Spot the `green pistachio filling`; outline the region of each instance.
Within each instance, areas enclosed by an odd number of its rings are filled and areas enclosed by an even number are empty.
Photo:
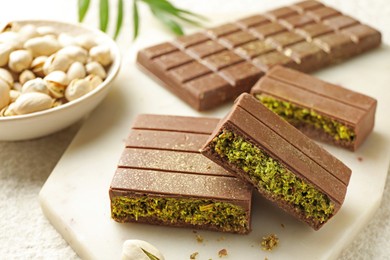
[[[315,111],[300,107],[285,101],[279,100],[268,96],[256,95],[256,98],[261,101],[264,105],[290,123],[294,125],[298,125],[303,123],[308,125],[313,126],[317,129],[320,129],[332,137],[336,141],[340,140],[345,141],[349,143],[354,141],[355,137],[355,134],[353,130],[347,126],[336,121],[318,114]]]
[[[143,196],[139,197],[129,197],[119,196],[112,199],[111,203],[112,207],[112,218],[119,221],[129,218],[137,220],[141,218],[150,218],[167,223],[186,223],[194,225],[210,225],[215,226],[225,231],[232,232],[243,232],[249,229],[247,212],[242,208],[234,204],[223,202],[216,202],[207,199],[173,198],[161,198]]]
[[[258,188],[268,193],[275,198],[283,200],[294,206],[298,210],[304,213],[306,217],[312,219],[317,222],[322,223],[326,221],[333,213],[334,209],[334,205],[327,196],[319,191],[312,185],[307,183],[298,177],[277,161],[272,158],[265,152],[261,150],[234,133],[226,130],[214,138],[213,142],[215,151],[222,157],[227,159],[231,163],[245,171],[250,177],[253,183],[257,184]]]

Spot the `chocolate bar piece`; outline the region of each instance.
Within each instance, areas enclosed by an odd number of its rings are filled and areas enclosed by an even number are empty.
[[[139,115],[135,121],[126,142],[126,147],[121,157],[110,187],[109,193],[111,201],[111,217],[118,222],[134,222],[181,227],[186,227],[244,234],[250,232],[251,201],[252,187],[201,155],[199,151],[217,124],[219,120],[212,118],[203,118],[155,115]]]
[[[249,182],[266,198],[276,203],[279,207],[317,230],[338,212],[344,200],[351,173],[349,168],[287,122],[268,109],[252,96],[244,92],[236,101],[231,111],[219,124],[202,149],[201,153],[234,174]]]
[[[381,34],[376,30],[359,22],[355,19],[317,1],[304,1],[292,5],[269,11],[263,14],[257,14],[199,32],[179,37],[171,42],[166,42],[138,51],[137,62],[139,67],[184,101],[197,110],[202,111],[214,108],[226,102],[235,98],[243,92],[248,92],[257,80],[274,66],[280,65],[306,72],[316,70],[331,64],[339,62],[380,45],[381,41]]]
[[[373,131],[377,101],[370,97],[324,81],[297,71],[279,66],[272,69],[262,78],[258,81],[250,92],[267,107],[296,127],[308,136],[312,138],[334,144],[348,149],[354,151],[365,141],[368,135]]]

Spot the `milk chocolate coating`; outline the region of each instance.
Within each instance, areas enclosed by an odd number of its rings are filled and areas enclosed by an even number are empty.
[[[239,206],[247,213],[247,229],[242,229],[236,233],[248,233],[250,229],[251,201],[252,190],[251,186],[236,177],[200,154],[199,150],[205,142],[217,124],[219,120],[212,118],[203,118],[156,115],[139,115],[134,122],[126,143],[126,147],[122,154],[110,187],[109,194],[112,201],[116,196],[134,198],[145,196],[158,198],[195,199],[206,199],[215,202],[224,202]],[[222,227],[214,225],[199,225],[182,222],[173,223],[152,217],[135,219],[129,216],[124,219],[114,219],[121,222],[136,222],[152,224],[224,231]]]
[[[304,1],[292,5],[271,10],[262,14],[257,14],[199,32],[179,37],[171,42],[162,43],[139,51],[136,64],[148,74],[192,107],[200,111],[209,110],[235,98],[243,92],[248,92],[255,82],[274,66],[280,65],[306,72],[313,71],[344,60],[380,45],[381,41],[381,34],[376,30],[359,22],[355,19],[317,1]]]
[[[290,69],[284,68],[279,66],[274,68],[268,72],[266,76],[259,80],[251,90],[252,95],[260,95],[272,97],[278,100],[286,101],[299,107],[314,111],[320,115],[331,119],[347,126],[354,131],[355,135],[354,140],[350,141],[337,140],[322,130],[308,124],[289,122],[294,124],[297,128],[310,137],[319,140],[337,145],[348,149],[354,151],[364,142],[373,129],[374,125],[377,102],[375,99],[365,95],[321,80],[312,76]]]
[[[204,147],[200,152],[232,173],[253,184],[264,197],[274,202],[280,207],[292,215],[307,223],[315,229],[319,229],[324,223],[317,223],[305,217],[304,213],[298,210],[292,205],[287,203],[281,199],[271,195],[252,181],[247,173],[235,164],[229,162],[226,158],[219,155],[214,149],[213,139],[219,135],[224,129],[235,133],[268,154],[272,158],[280,163],[298,177],[306,182],[311,184],[322,193],[328,196],[335,206],[333,216],[340,209],[345,197],[351,173],[351,170],[341,162],[291,125],[272,112],[250,95],[243,93],[236,101],[229,114],[223,119],[222,119]]]

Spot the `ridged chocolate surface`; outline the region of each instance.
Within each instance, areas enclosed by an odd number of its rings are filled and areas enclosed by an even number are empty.
[[[352,142],[343,144],[338,141],[323,137],[327,134],[320,129],[311,129],[303,124],[297,125],[297,127],[310,137],[317,137],[322,140],[330,140],[331,143],[337,144],[352,150],[356,150],[363,142],[371,132],[374,126],[375,116],[377,101],[370,97],[330,83],[321,80],[314,77],[291,69],[285,68],[279,66],[274,68],[268,72],[266,76],[259,80],[251,90],[252,95],[261,95],[270,96],[280,100],[289,102],[300,107],[315,111],[320,115],[324,116],[339,122],[353,129],[356,135],[355,140]]]
[[[135,121],[126,142],[126,146],[122,154],[110,187],[110,198],[112,199],[117,196],[134,197],[145,195],[151,197],[181,198],[206,199],[230,203],[242,207],[248,214],[248,227],[250,222],[251,199],[252,189],[249,185],[200,154],[199,150],[212,132],[219,120],[211,118],[203,118],[154,115],[139,115]],[[141,218],[138,222],[163,225],[184,226],[216,230],[221,228],[214,226],[198,226],[185,223],[178,223],[172,224],[168,221],[160,221],[153,218],[149,219]],[[137,220],[129,218],[125,221],[133,222]],[[245,233],[250,231],[246,229]]]
[[[350,169],[295,128],[268,109],[249,94],[242,94],[236,101],[235,105],[227,116],[221,121],[216,129],[210,137],[207,144],[203,147],[201,152],[206,156],[226,169],[251,182],[248,174],[237,166],[229,162],[214,151],[212,141],[224,129],[234,132],[267,153],[274,159],[279,162],[300,178],[313,185],[320,191],[328,196],[335,205],[335,213],[338,211],[345,197],[351,173]],[[293,215],[317,229],[321,227],[306,218],[292,207],[281,200],[273,197],[267,192],[257,187],[257,183],[253,183],[258,189],[260,193]]]
[[[247,17],[196,33],[180,37],[171,42],[165,42],[139,51],[137,59],[138,65],[167,88],[197,110],[208,110],[236,97],[243,92],[248,92],[255,82],[271,68],[277,64],[307,72],[341,61],[378,46],[381,42],[381,34],[376,30],[359,22],[355,19],[317,1],[305,1],[299,3],[269,11],[265,13]]]

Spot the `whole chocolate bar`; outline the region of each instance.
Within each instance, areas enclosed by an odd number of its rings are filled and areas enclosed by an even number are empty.
[[[139,115],[135,121],[126,142],[126,147],[121,157],[110,187],[109,193],[111,201],[111,217],[118,222],[134,222],[181,227],[187,227],[245,234],[250,231],[251,202],[252,187],[201,155],[199,151],[219,121],[218,119],[154,115]]]
[[[180,37],[171,42],[165,42],[139,51],[136,64],[176,95],[194,108],[201,111],[214,108],[227,101],[232,100],[242,93],[249,91],[256,81],[275,65],[281,65],[306,72],[313,71],[333,63],[339,62],[380,45],[381,41],[381,34],[376,30],[360,23],[355,19],[340,12],[317,1],[305,1],[264,13],[247,17],[234,22],[228,23],[196,33]]]
[[[279,66],[272,69],[262,78],[256,83],[251,92],[259,101],[307,135],[312,138],[334,144],[354,151],[361,145],[372,131],[374,126],[375,116],[377,101],[370,97],[324,81],[297,71],[285,68]]]
[[[338,212],[344,200],[351,173],[349,168],[291,125],[269,110],[251,95],[244,93],[237,100],[229,114],[221,121],[201,151],[204,155],[234,174],[251,183],[266,198],[274,202],[282,209],[306,223],[316,230],[322,226],[333,216]]]

